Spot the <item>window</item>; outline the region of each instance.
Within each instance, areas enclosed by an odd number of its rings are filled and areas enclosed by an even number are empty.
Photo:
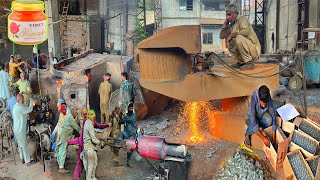
[[[202,34],[203,38],[203,44],[212,44],[213,42],[213,33],[204,33]]]
[[[179,9],[182,10],[193,10],[193,0],[179,0]]]
[[[59,6],[60,6],[59,13],[62,14],[64,10],[64,9],[62,8],[67,7],[68,2],[69,4],[68,10],[67,14],[70,15],[81,15],[80,0],[61,0]]]
[[[227,5],[230,4],[230,1],[226,0],[202,0],[202,9],[203,9],[207,11],[224,11]]]

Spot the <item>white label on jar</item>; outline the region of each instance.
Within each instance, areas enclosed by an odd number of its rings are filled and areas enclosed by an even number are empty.
[[[29,44],[31,43],[38,44],[46,40],[47,38],[47,20],[31,22],[24,22],[20,21],[8,20],[8,38],[12,41],[19,44],[25,44],[23,43]]]

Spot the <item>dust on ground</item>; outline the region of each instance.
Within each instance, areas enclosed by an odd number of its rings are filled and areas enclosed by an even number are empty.
[[[211,135],[215,133],[209,132],[206,128],[206,121],[200,123],[202,133],[206,137],[206,141],[196,144],[187,140],[189,129],[188,122],[185,120],[180,118],[179,115],[181,104],[177,103],[169,108],[160,115],[138,122],[139,126],[144,127],[145,131],[145,134],[161,136],[165,138],[168,143],[182,143],[187,145],[188,153],[192,154],[192,161],[189,166],[188,173],[188,179],[193,180],[197,180],[216,179],[217,173],[222,166],[236,151],[238,149],[239,145],[217,139]],[[126,154],[124,151],[120,151],[119,162],[119,166],[114,166],[112,159],[112,155],[109,146],[102,149],[98,148],[98,166],[96,172],[96,177],[99,179],[118,180],[152,180],[156,175],[156,170],[144,159],[137,161],[133,155],[132,159],[132,168],[126,167]],[[75,167],[76,157],[76,152],[74,146],[69,146],[68,149],[66,164],[65,168],[71,171],[66,174],[61,174],[56,171],[52,173],[46,172],[43,171],[43,164],[37,163],[28,167],[20,162],[18,154],[16,157],[18,163],[15,165],[14,161],[0,162],[0,166],[1,178],[8,177],[19,180],[29,179],[36,180],[51,179],[66,180],[73,179],[73,171]],[[29,148],[33,155],[35,143],[30,141]],[[261,159],[265,159],[264,153],[260,151],[255,151]],[[151,160],[151,162],[155,167],[159,166],[160,161]],[[85,173],[83,172],[81,179],[85,179]]]

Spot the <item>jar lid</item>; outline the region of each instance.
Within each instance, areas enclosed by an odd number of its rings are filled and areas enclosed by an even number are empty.
[[[41,10],[41,12],[44,8],[44,3],[43,1],[33,0],[15,0],[17,1],[13,1],[11,5],[11,9],[13,10],[24,11],[37,11]]]

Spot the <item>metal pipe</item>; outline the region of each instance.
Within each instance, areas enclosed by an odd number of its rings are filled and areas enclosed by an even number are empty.
[[[39,93],[41,96],[42,92],[41,94],[40,81],[40,75],[39,60],[39,56],[38,51],[39,53],[38,49],[38,45],[35,45],[36,49],[37,63],[37,69],[38,79]]]
[[[301,65],[302,69],[303,83],[304,99],[304,104],[305,116],[306,118],[308,113],[307,110],[307,99],[306,84],[305,66],[304,63],[304,54],[302,53],[304,45],[304,32],[302,29],[302,46],[300,51],[301,63],[302,63]]]
[[[132,138],[126,140],[126,144],[131,150],[138,151],[138,152],[142,157],[154,159],[158,160],[162,160],[166,158],[168,156],[172,157],[185,158],[187,153],[186,147],[185,145],[175,144],[170,144],[166,143],[165,139],[161,137],[151,136],[141,136],[137,138],[137,145],[136,143],[136,139]]]

